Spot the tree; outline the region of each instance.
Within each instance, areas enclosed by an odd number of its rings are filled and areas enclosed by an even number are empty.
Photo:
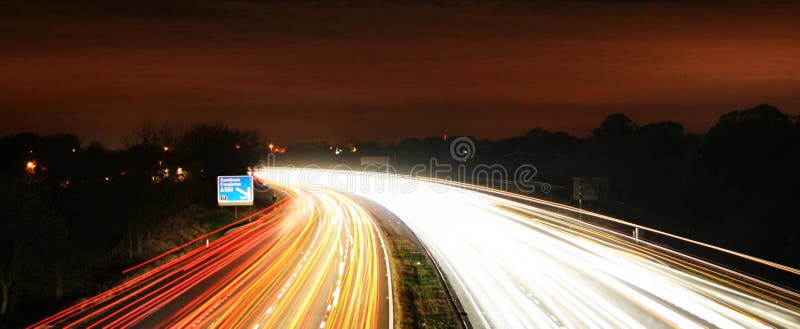
[[[637,129],[633,136],[637,145],[644,155],[652,158],[665,157],[679,157],[683,155],[685,138],[683,127],[679,124],[671,121],[661,122],[648,124]]]
[[[538,154],[548,155],[553,155],[559,153],[565,153],[574,152],[578,145],[578,139],[565,132],[552,132],[539,128],[535,128],[528,132],[524,137],[524,144],[527,149]]]
[[[709,132],[709,140],[704,153],[708,170],[720,179],[732,182],[739,182],[751,187],[766,179],[778,179],[774,174],[788,172],[782,168],[791,162],[792,151],[796,143],[793,139],[794,134],[790,118],[775,107],[768,105],[760,105],[753,108],[741,111],[734,111],[721,116],[719,121]]]
[[[618,142],[632,136],[632,135],[636,129],[636,124],[623,113],[616,113],[605,118],[600,127],[594,129],[592,134],[595,139],[606,142]]]
[[[179,161],[199,173],[203,173],[208,177],[245,172],[248,166],[256,163],[259,159],[259,154],[264,154],[266,145],[255,132],[232,129],[222,124],[218,123],[210,125],[199,125],[190,129],[181,138],[176,151],[179,157]]]
[[[0,183],[0,242],[0,281],[0,316],[5,316],[13,305],[15,293],[18,289],[22,273],[29,277],[42,275],[41,259],[45,259],[52,247],[50,243],[53,233],[49,220],[53,217],[49,212],[48,203],[45,199],[47,194],[44,188],[40,185],[41,180],[27,177],[16,177]]]

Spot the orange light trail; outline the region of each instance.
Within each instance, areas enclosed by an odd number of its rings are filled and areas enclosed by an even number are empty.
[[[88,299],[30,326],[34,328],[57,326],[68,328],[170,327],[247,328],[370,328],[389,327],[391,320],[389,301],[381,297],[389,291],[383,278],[387,271],[382,240],[372,219],[366,211],[344,195],[331,191],[319,193],[288,189],[290,196],[272,206],[215,231],[211,232],[125,271],[130,272],[142,268],[192,245],[203,245],[167,263],[154,268],[110,290]],[[201,241],[215,234],[228,231],[224,235],[205,246]]]

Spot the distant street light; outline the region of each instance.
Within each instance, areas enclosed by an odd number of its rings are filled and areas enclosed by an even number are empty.
[[[170,150],[169,146],[163,146],[163,150],[164,152],[168,152]]]
[[[37,167],[37,163],[34,161],[28,161],[26,164],[26,172],[29,174],[34,174]]]

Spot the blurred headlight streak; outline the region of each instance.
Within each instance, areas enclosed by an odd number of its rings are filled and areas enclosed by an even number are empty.
[[[563,216],[529,205],[427,180],[413,179],[404,176],[314,169],[268,168],[256,174],[269,182],[289,190],[328,195],[331,190],[365,197],[387,208],[404,221],[415,233],[440,265],[475,326],[491,328],[670,328],[740,328],[799,327],[800,317],[797,306],[777,304],[762,290],[702,267],[702,263],[680,260],[660,250],[637,244],[629,239],[586,225],[577,225]],[[347,211],[325,199],[326,212]]]

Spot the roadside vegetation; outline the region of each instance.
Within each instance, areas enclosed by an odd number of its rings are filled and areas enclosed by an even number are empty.
[[[130,134],[122,150],[110,150],[97,143],[84,144],[74,135],[39,136],[32,134],[19,134],[0,138],[0,152],[4,154],[0,170],[0,327],[21,327],[86,297],[96,294],[125,280],[122,270],[179,245],[203,233],[228,223],[234,218],[232,212],[217,207],[214,195],[215,177],[222,174],[242,174],[265,154],[266,147],[256,133],[231,129],[220,124],[195,126],[185,131],[146,125]]]
[[[373,209],[372,214],[381,229],[386,240],[388,251],[390,255],[390,266],[392,270],[395,301],[395,327],[400,328],[464,328],[460,316],[460,305],[454,296],[448,290],[447,284],[439,274],[434,263],[415,236],[402,222],[393,215],[376,204],[371,204],[369,208]]]
[[[409,138],[393,143],[346,141],[333,145],[326,143],[275,145],[261,139],[255,132],[232,129],[221,124],[200,125],[184,130],[146,125],[128,135],[123,149],[110,150],[95,142],[83,143],[76,135],[15,134],[0,139],[0,326],[20,326],[122,280],[119,270],[143,260],[195,234],[217,226],[231,219],[216,207],[213,186],[217,175],[244,173],[249,165],[264,161],[269,154],[277,155],[277,165],[334,167],[345,163],[358,170],[361,156],[388,156],[399,173],[407,173],[416,164],[430,164],[431,158],[453,167],[466,166],[465,173],[482,164],[496,164],[510,171],[526,163],[538,168],[534,180],[552,185],[551,191],[536,190],[532,195],[577,206],[572,188],[573,177],[592,177],[606,183],[597,200],[583,202],[584,208],[632,221],[636,223],[795,267],[800,267],[800,221],[796,220],[794,204],[800,195],[800,120],[767,104],[725,114],[706,132],[690,132],[674,121],[638,124],[622,113],[611,114],[585,138],[536,128],[521,136],[497,140],[475,140],[475,155],[466,162],[454,160],[449,151],[452,137]],[[459,323],[447,311],[446,287],[437,285],[415,239],[399,233],[392,241],[393,261],[401,278],[397,294],[403,297],[404,327],[450,327]],[[780,284],[798,288],[800,283],[794,278]]]

